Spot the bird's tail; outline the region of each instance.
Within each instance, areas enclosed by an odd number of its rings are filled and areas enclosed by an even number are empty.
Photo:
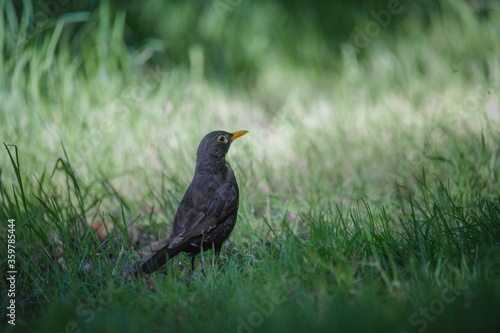
[[[175,248],[173,249],[169,248],[170,243],[168,243],[141,266],[142,272],[146,274],[150,274],[156,271],[162,266],[170,259],[177,255],[180,251]]]

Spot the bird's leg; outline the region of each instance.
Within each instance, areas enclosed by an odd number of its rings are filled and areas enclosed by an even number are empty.
[[[214,250],[215,259],[215,263],[218,263],[219,262],[219,258],[221,250],[221,246],[217,247],[215,247]]]
[[[194,264],[196,255],[195,254],[191,254],[189,255],[191,262],[191,273],[195,272],[194,271]]]
[[[200,254],[201,252],[202,266],[202,273],[205,274],[205,259],[203,253],[203,240],[200,245],[201,250]]]

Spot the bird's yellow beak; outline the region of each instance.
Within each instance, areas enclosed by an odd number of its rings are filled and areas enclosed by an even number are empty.
[[[245,134],[249,132],[245,130],[240,130],[242,131],[238,131],[231,133],[234,135],[231,137],[231,141],[233,141],[239,137],[243,136]]]

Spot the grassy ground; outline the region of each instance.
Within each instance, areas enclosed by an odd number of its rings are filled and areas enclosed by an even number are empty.
[[[68,332],[204,331],[233,332],[282,331],[372,331],[417,332],[452,331],[497,332],[500,327],[500,114],[499,11],[491,11],[488,19],[479,17],[472,7],[454,2],[426,23],[405,12],[398,21],[405,30],[398,34],[378,33],[358,58],[347,53],[332,56],[339,64],[339,71],[316,72],[283,62],[279,54],[270,52],[262,59],[253,86],[232,86],[203,77],[203,49],[198,45],[189,52],[190,67],[166,70],[144,65],[152,50],[129,51],[121,42],[125,17],[108,13],[103,5],[97,13],[68,16],[39,35],[20,42],[24,22],[12,22],[2,17],[0,71],[0,130],[3,143],[0,164],[2,261],[2,323],[7,331]],[[228,156],[240,185],[241,200],[237,227],[223,249],[221,263],[201,272],[200,258],[194,275],[188,275],[189,260],[184,254],[166,266],[167,273],[143,277],[126,277],[127,268],[151,242],[167,238],[176,207],[192,177],[196,147],[205,133],[217,129],[251,131],[233,145]],[[15,218],[16,327],[7,324],[8,221]],[[87,21],[72,40],[61,32],[73,21]],[[206,261],[212,261],[212,251],[205,253]]]

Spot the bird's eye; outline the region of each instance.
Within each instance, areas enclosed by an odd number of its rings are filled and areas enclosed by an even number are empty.
[[[221,142],[225,142],[226,141],[226,137],[224,135],[220,135],[218,138],[218,141]]]

